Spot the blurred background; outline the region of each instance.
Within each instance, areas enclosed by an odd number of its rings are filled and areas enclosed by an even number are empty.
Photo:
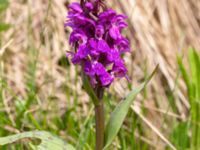
[[[124,98],[131,89],[137,87],[153,70],[158,63],[159,65],[159,70],[149,84],[142,93],[138,95],[132,106],[120,132],[110,148],[112,150],[150,150],[179,149],[183,150],[193,148],[198,150],[200,146],[200,111],[199,107],[200,97],[200,8],[200,0],[132,0],[105,0],[107,4],[118,12],[126,14],[128,17],[127,21],[129,25],[128,29],[124,33],[131,42],[131,53],[125,55],[125,61],[128,68],[128,73],[132,83],[129,83],[124,79],[116,81],[106,92],[104,98],[106,105],[106,113],[109,114],[120,100]],[[36,130],[45,130],[55,134],[67,141],[81,150],[90,150],[94,149],[95,140],[94,125],[94,116],[93,107],[91,101],[83,89],[80,74],[80,68],[72,65],[65,55],[66,50],[70,50],[68,43],[68,37],[71,29],[64,28],[64,23],[66,19],[68,5],[71,1],[65,0],[0,0],[0,136],[4,136],[25,131]],[[28,145],[22,141],[15,144],[2,147],[2,149],[30,149]]]

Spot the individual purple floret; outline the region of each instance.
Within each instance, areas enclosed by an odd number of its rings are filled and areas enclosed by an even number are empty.
[[[121,56],[124,53],[130,51],[130,45],[128,39],[121,34],[123,29],[127,27],[127,25],[124,21],[127,17],[121,14],[117,14],[114,10],[110,9],[106,9],[104,3],[100,0],[90,0],[86,1],[81,0],[81,4],[74,2],[69,5],[69,10],[65,26],[68,26],[72,28],[72,33],[70,34],[69,41],[70,45],[74,48],[74,51],[68,52],[68,56],[72,56],[72,63],[75,64],[81,65],[84,72],[89,78],[91,84],[94,88],[98,86],[103,87],[108,87],[113,81],[117,77],[127,77],[127,70],[124,64],[124,61]]]

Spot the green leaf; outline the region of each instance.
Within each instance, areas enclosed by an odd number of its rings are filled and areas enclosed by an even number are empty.
[[[0,0],[0,12],[4,11],[8,6],[9,5],[8,0]]]
[[[200,128],[198,123],[200,122],[200,115],[199,117],[200,111],[200,74],[200,59],[199,55],[194,49],[190,48],[189,51],[189,60],[191,73],[191,77],[192,93],[191,97],[192,99],[191,109],[192,129],[192,135],[191,139],[192,143],[192,149],[198,149],[200,146]]]
[[[197,99],[195,100],[199,100],[200,102],[200,74],[199,76],[200,72],[200,57],[196,51],[194,49],[190,48],[189,51],[189,59],[191,70],[192,80],[193,88],[195,88],[194,91],[195,89],[194,97]]]
[[[41,143],[39,145],[35,146],[31,144],[32,145],[31,147],[38,150],[74,150],[76,149],[72,146],[68,144],[67,144],[62,140],[45,131],[31,131],[29,132],[19,133],[19,134],[7,136],[8,137],[1,137],[0,140],[0,146],[7,144],[10,144],[17,141],[18,140],[25,138],[36,138],[41,140]]]
[[[141,92],[153,76],[157,70],[158,68],[158,64],[152,73],[146,80],[144,83],[143,83],[138,87],[132,90],[127,96],[124,100],[119,103],[111,114],[111,116],[106,127],[105,138],[105,144],[106,142],[104,149],[106,149],[112,142],[116,136],[120,129],[127,114],[130,106],[131,106],[132,103],[137,94]]]
[[[173,130],[171,135],[171,139],[174,145],[179,149],[184,150],[188,148],[189,148],[190,139],[189,134],[188,134],[190,130],[189,129],[189,123],[187,122],[180,122],[180,124],[179,122]]]
[[[10,25],[9,24],[1,23],[0,24],[0,32],[8,30],[10,27]]]
[[[187,91],[189,96],[190,103],[191,103],[192,95],[192,87],[190,79],[190,76],[188,74],[182,61],[182,57],[180,56],[178,56],[177,59],[180,71],[182,75],[183,79],[185,82],[187,87]]]

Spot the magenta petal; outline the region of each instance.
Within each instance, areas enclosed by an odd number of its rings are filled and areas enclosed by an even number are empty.
[[[112,78],[110,74],[106,72],[106,73],[101,76],[100,75],[100,80],[103,86],[107,86],[111,84],[114,79],[113,80],[113,76]]]
[[[121,22],[117,24],[119,25],[118,26],[120,30],[127,27],[128,26],[125,22]]]
[[[109,62],[112,62],[117,60],[120,59],[120,55],[118,51],[115,49],[110,49],[110,50],[107,55],[107,58]]]
[[[86,8],[91,11],[92,9],[93,11],[94,7],[92,3],[90,2],[86,2],[85,5]]]
[[[84,67],[84,71],[87,75],[94,76],[95,74],[95,72],[93,68],[92,69],[92,65],[91,62],[87,61],[86,60]]]
[[[130,50],[130,45],[129,41],[125,38],[120,38],[122,39],[118,39],[116,42],[117,47],[120,53],[129,52]]]
[[[89,54],[89,50],[87,46],[86,48],[86,45],[83,45],[79,47],[77,52],[72,59],[72,62],[75,64],[77,64],[81,63],[82,60],[86,59],[87,55]]]
[[[98,39],[103,37],[104,31],[104,27],[101,25],[97,25],[95,32],[96,38],[98,38]]]
[[[89,44],[91,48],[96,49],[97,49],[97,41],[93,38],[89,40]]]
[[[114,64],[112,70],[113,74],[114,72],[115,77],[125,77],[127,73],[127,70],[125,66],[123,61],[121,60],[117,60]]]
[[[79,30],[76,30],[72,32],[70,36],[69,41],[70,44],[74,44],[74,43],[78,42],[78,44],[82,45],[86,44],[87,40],[87,37],[83,31]]]
[[[108,52],[110,49],[107,43],[103,40],[99,40],[98,43],[98,50],[101,52]]]
[[[70,4],[69,7],[71,9],[77,12],[81,13],[83,11],[79,3],[75,2],[74,2]]]
[[[116,12],[114,10],[110,9],[108,10],[103,12],[99,14],[100,21],[101,20],[109,19],[107,20],[109,20],[116,15]]]
[[[116,26],[112,27],[109,31],[110,36],[115,40],[116,40],[121,37],[120,32],[118,28],[119,27],[114,27]]]
[[[101,75],[105,73],[106,71],[105,67],[100,63],[95,63],[94,66],[94,68],[93,68],[95,71],[97,75]]]

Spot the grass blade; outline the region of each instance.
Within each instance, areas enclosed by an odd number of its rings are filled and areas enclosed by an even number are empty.
[[[199,59],[200,59],[198,54],[197,53],[194,49],[190,48],[189,51],[189,60],[191,72],[191,79],[192,91],[191,95],[189,92],[189,96],[191,97],[192,104],[191,102],[191,106],[192,124],[192,148],[195,149],[199,148],[200,146],[200,129],[198,123],[199,125],[200,119],[200,115],[199,117],[200,109],[200,96],[199,92],[200,86],[200,77],[199,73],[200,65]]]
[[[190,104],[191,102],[191,98],[192,100],[191,94],[192,96],[192,88],[190,79],[189,74],[188,74],[182,61],[182,57],[180,56],[177,57],[177,58],[180,71],[185,82],[187,87],[187,91],[189,96]]]

